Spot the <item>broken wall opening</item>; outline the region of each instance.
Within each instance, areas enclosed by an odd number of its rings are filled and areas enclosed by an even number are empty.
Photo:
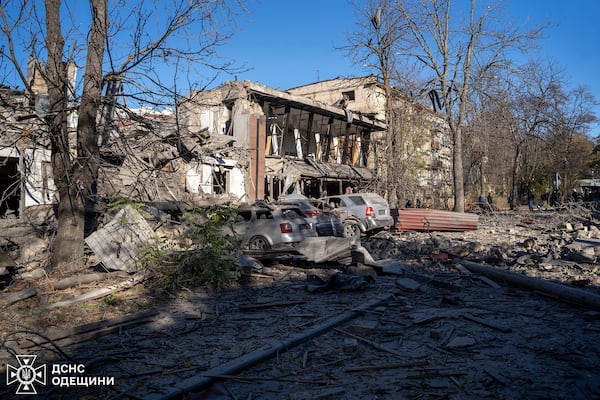
[[[20,214],[21,194],[21,182],[22,178],[19,169],[19,159],[15,157],[0,157],[0,218],[18,218]]]

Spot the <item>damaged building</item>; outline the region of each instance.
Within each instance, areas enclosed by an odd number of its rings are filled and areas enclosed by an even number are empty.
[[[452,144],[446,121],[439,115],[420,104],[407,98],[402,92],[394,89],[392,104],[396,121],[389,121],[396,126],[404,145],[400,156],[407,166],[406,171],[401,178],[404,182],[404,193],[397,194],[398,202],[397,207],[403,207],[406,200],[411,200],[414,204],[417,198],[423,200],[425,206],[440,209],[448,209],[452,207],[451,201],[453,192],[452,173]],[[388,121],[386,114],[386,94],[384,86],[373,75],[363,77],[337,78],[289,89],[290,93],[324,103],[338,105],[358,115],[383,121]],[[386,131],[374,131],[371,137],[371,146],[387,147]],[[388,167],[377,163],[376,157],[370,157],[368,167],[383,177],[388,173]]]
[[[311,197],[343,193],[348,188],[364,191],[375,191],[374,181],[385,166],[378,164],[375,148],[385,135],[385,96],[381,86],[373,77],[331,80],[283,91],[247,81],[230,81],[214,89],[192,93],[177,104],[177,112],[130,108],[116,102],[121,89],[118,82],[108,85],[99,120],[98,135],[101,156],[98,186],[98,198],[125,197],[140,201],[158,203],[167,208],[176,208],[183,204],[207,204],[215,201],[232,202],[251,202],[264,199],[276,200],[289,193],[299,193]],[[17,217],[28,207],[56,203],[46,126],[42,114],[45,88],[38,84],[33,97],[24,92],[2,87],[0,109],[3,119],[0,153],[0,194],[2,202],[0,217]],[[417,112],[428,116],[429,122],[422,127],[414,127],[425,139],[420,150],[424,161],[415,166],[421,191],[415,195],[425,200],[449,197],[450,146],[439,118],[425,109],[405,108],[404,113]],[[69,126],[75,136],[76,114],[71,113]],[[443,201],[432,201],[428,206],[444,208]]]
[[[54,186],[50,158],[49,142],[46,135],[47,129],[39,117],[40,105],[31,100],[24,91],[14,89],[4,86],[0,86],[0,119],[2,123],[0,130],[0,218],[13,219],[22,217],[26,209],[51,204],[55,201],[54,194]]]
[[[270,88],[247,81],[231,81],[213,90],[194,93],[177,105],[182,124],[191,132],[209,137],[233,137],[231,146],[240,149],[237,164],[244,172],[243,192],[237,192],[241,200],[252,201],[266,198],[275,200],[288,193],[300,193],[310,197],[320,197],[326,192],[330,194],[342,193],[348,187],[359,189],[366,188],[375,176],[368,165],[374,161],[369,159],[372,133],[386,130],[386,123],[372,115],[352,112],[347,108],[322,102]],[[231,192],[242,189],[236,169],[236,161],[214,154],[194,172],[202,189],[214,187],[214,181],[224,182],[226,189]]]
[[[189,172],[202,162],[207,163],[207,154],[221,154],[236,160],[230,152],[238,150],[229,146],[233,138],[208,137],[201,132],[194,134],[179,128],[174,111],[168,109],[161,112],[145,108],[133,109],[116,102],[120,90],[118,83],[107,85],[105,97],[98,117],[99,173],[97,187],[97,199],[103,199],[124,197],[139,201],[155,203],[165,209],[178,208],[181,202],[201,203],[206,197],[187,189],[195,177]],[[50,144],[45,118],[47,110],[47,88],[38,70],[42,65],[31,60],[28,70],[28,81],[32,82],[31,91],[18,90],[7,87],[0,87],[0,196],[0,219],[20,218],[26,213],[47,216],[58,199],[53,179]],[[216,180],[211,188],[203,187],[203,193],[219,194],[226,200],[238,200],[244,190],[231,190],[235,195],[226,192],[223,185]],[[77,112],[72,110],[68,116],[69,143],[72,156],[76,156],[76,138]],[[70,78],[74,81],[77,70],[73,67],[69,72]],[[211,158],[217,164],[221,161]]]

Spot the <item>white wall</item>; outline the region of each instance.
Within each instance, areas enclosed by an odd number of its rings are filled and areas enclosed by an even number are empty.
[[[51,204],[56,202],[56,188],[53,179],[53,173],[51,163],[50,150],[44,149],[26,149],[24,154],[23,163],[26,172],[25,195],[25,207],[43,204]]]
[[[44,149],[26,149],[20,152],[15,147],[0,148],[0,157],[5,157],[17,159],[19,163],[19,170],[22,177],[25,177],[24,193],[21,193],[25,207],[43,204],[51,204],[55,202],[56,190],[53,179],[53,175],[50,160],[50,150]],[[45,168],[45,174],[42,172]]]
[[[243,171],[235,165],[238,165],[234,160],[222,159],[215,159],[213,164],[202,164],[190,168],[186,173],[186,190],[191,193],[200,194],[213,194],[213,177],[212,173],[214,169],[224,167],[229,174],[228,187],[226,188],[228,193],[240,198],[246,196],[245,187],[245,179]]]

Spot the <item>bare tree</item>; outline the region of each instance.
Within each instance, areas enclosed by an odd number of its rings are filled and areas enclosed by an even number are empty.
[[[362,65],[375,72],[378,79],[383,85],[386,100],[385,107],[386,122],[388,126],[385,136],[375,138],[373,149],[375,159],[386,160],[376,165],[377,181],[376,190],[384,195],[394,207],[397,202],[397,185],[399,172],[396,164],[400,159],[397,155],[401,140],[397,137],[399,133],[399,127],[396,123],[395,112],[393,105],[394,89],[393,75],[395,67],[395,57],[400,40],[403,33],[398,14],[393,2],[389,0],[369,0],[366,5],[360,4],[353,4],[359,15],[356,31],[348,35],[348,44],[342,48],[352,59],[356,65]]]
[[[506,187],[515,200],[524,195],[531,189],[541,193],[552,189],[552,177],[559,172],[563,183],[581,177],[586,167],[586,161],[593,145],[587,137],[591,125],[596,119],[592,112],[595,101],[587,89],[581,87],[571,91],[565,90],[566,84],[561,69],[551,62],[532,61],[504,73],[488,77],[477,93],[478,102],[474,117],[470,119],[466,137],[465,166],[479,170],[480,194],[483,190],[483,181],[487,180],[489,187],[501,191]],[[484,172],[481,164],[488,164]]]
[[[543,159],[547,174],[553,176],[557,174],[561,176],[562,187],[555,188],[562,190],[572,185],[576,179],[581,178],[586,172],[593,150],[593,144],[589,137],[592,124],[599,120],[593,112],[593,106],[597,104],[596,100],[586,87],[580,86],[572,90],[565,90],[563,86],[558,86],[554,88],[552,99],[550,99],[549,114],[551,126],[548,132],[544,149],[546,155]]]
[[[81,3],[66,4],[58,0],[48,0],[43,4],[26,0],[2,2],[0,6],[1,33],[0,64],[12,75],[16,76],[34,101],[33,82],[28,82],[23,67],[28,61],[28,56],[46,60],[46,67],[42,69],[50,105],[45,121],[50,138],[53,171],[59,196],[58,229],[52,250],[52,267],[62,269],[77,265],[83,260],[85,207],[95,197],[99,163],[98,148],[100,128],[97,122],[110,123],[110,120],[99,118],[104,100],[102,93],[104,87],[114,88],[114,83],[118,81],[118,92],[134,106],[149,105],[160,107],[174,104],[178,98],[178,82],[186,82],[185,91],[208,83],[218,72],[227,70],[232,64],[229,60],[219,59],[215,49],[228,38],[227,27],[240,3],[233,0],[231,5],[225,0],[186,0],[146,2],[91,0],[87,14],[77,9]],[[82,85],[70,86],[69,69],[73,65],[82,66],[85,71]],[[70,143],[68,116],[73,112],[77,113],[76,143]],[[87,19],[89,30],[79,31]],[[46,18],[37,18],[44,13]]]
[[[515,48],[521,49],[529,45],[539,36],[540,30],[523,31],[512,26],[509,21],[500,14],[502,1],[479,5],[475,0],[471,0],[464,16],[459,9],[454,10],[452,0],[416,0],[399,3],[399,10],[410,30],[410,42],[398,56],[417,59],[422,63],[423,73],[431,73],[425,91],[438,93],[453,140],[454,211],[464,211],[463,144],[463,132],[474,97],[473,92],[481,83],[485,76],[507,66],[507,50]]]
[[[550,106],[553,93],[560,84],[561,78],[560,72],[550,65],[537,61],[504,71],[486,79],[478,89],[477,97],[480,106],[477,119],[479,123],[469,128],[475,141],[487,139],[486,143],[493,144],[493,152],[487,150],[479,153],[487,159],[489,171],[504,171],[510,174],[506,182],[495,182],[497,189],[502,184],[507,184],[509,192],[515,199],[526,194],[543,157],[541,150],[550,125],[551,112]],[[508,170],[501,168],[501,162],[509,166]]]

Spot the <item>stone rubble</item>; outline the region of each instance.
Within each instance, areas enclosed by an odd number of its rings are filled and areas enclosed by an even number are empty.
[[[452,261],[461,258],[600,294],[600,283],[596,258],[600,251],[600,232],[584,220],[555,213],[498,213],[481,216],[478,231],[383,234],[363,239],[362,244],[381,266],[305,264],[291,258],[266,261],[238,288],[219,293],[198,290],[182,293],[177,299],[153,299],[144,306],[160,312],[154,321],[92,340],[60,347],[67,356],[86,365],[86,375],[115,377],[115,387],[44,387],[47,398],[125,398],[156,399],[179,398],[182,392],[188,392],[186,399],[412,399],[526,399],[600,399],[600,312],[569,304],[470,272]],[[363,290],[307,290],[307,280],[312,274],[324,278],[359,270],[370,278]],[[49,344],[41,348],[26,348],[46,363],[69,362]],[[255,355],[305,334],[307,339],[263,359],[246,362]],[[313,330],[350,313],[354,317],[315,336],[307,335]],[[15,316],[15,308],[2,309],[3,322]],[[0,398],[11,398],[11,388],[1,387]],[[355,311],[377,299],[386,299],[371,308]],[[28,341],[21,338],[10,343],[23,345]],[[193,383],[206,382],[194,391]]]

